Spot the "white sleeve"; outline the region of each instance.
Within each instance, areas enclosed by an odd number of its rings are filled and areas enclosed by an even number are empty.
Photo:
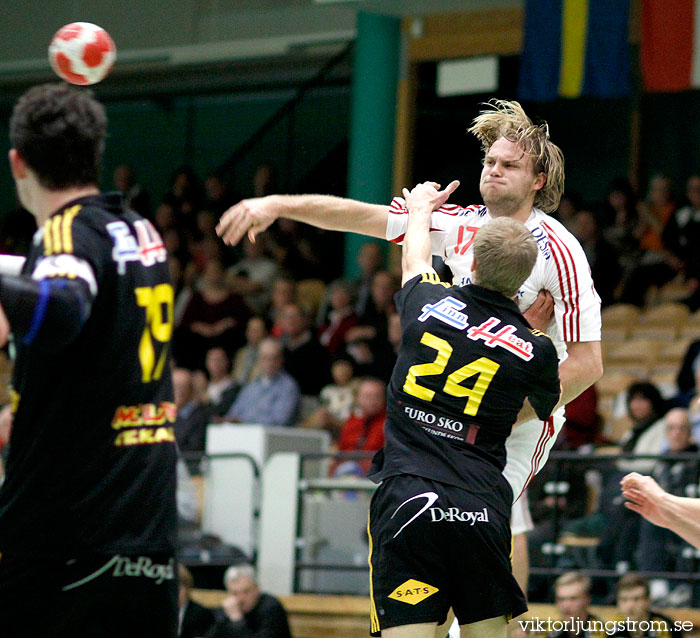
[[[547,286],[554,299],[555,305],[555,318],[560,338],[566,342],[585,342],[601,340],[601,306],[600,299],[594,287],[590,269],[584,252],[577,239],[563,227],[554,231],[549,223],[543,225],[547,230],[553,266],[549,268]]]
[[[391,202],[388,216],[386,232],[386,239],[394,243],[401,245],[406,231],[408,220],[408,211],[405,205],[405,200],[400,197],[395,197]],[[445,243],[450,221],[454,218],[454,214],[446,214],[442,208],[432,212],[431,219],[430,231],[432,254],[444,257]],[[456,207],[449,207],[453,209]]]

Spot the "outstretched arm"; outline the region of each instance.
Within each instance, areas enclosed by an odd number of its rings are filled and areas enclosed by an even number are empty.
[[[627,500],[624,505],[629,509],[638,513],[653,524],[670,529],[696,548],[700,549],[700,499],[675,496],[664,491],[653,478],[635,473],[631,473],[624,477],[621,482],[623,495]]]
[[[384,239],[389,211],[389,206],[370,204],[350,199],[326,195],[272,195],[264,197],[243,200],[226,211],[222,216],[217,226],[217,232],[224,242],[231,245],[237,244],[246,234],[253,243],[257,234],[265,230],[279,217],[287,218],[306,223],[324,229],[358,233]]]
[[[444,204],[452,193],[459,185],[459,181],[452,181],[443,191],[439,191],[440,185],[433,182],[426,182],[418,185],[411,191],[403,189],[406,205],[409,212],[408,222],[402,250],[402,285],[417,275],[426,272],[435,272],[432,266],[432,254],[430,236],[430,220],[432,212]]]

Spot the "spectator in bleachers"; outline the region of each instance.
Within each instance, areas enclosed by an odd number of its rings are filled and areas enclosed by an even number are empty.
[[[339,357],[332,362],[331,369],[332,383],[325,386],[321,391],[319,397],[320,407],[304,421],[303,426],[318,429],[324,429],[330,432],[335,441],[338,437],[343,423],[350,417],[354,401],[356,386],[352,361],[348,358]]]
[[[345,280],[336,280],[330,284],[328,292],[330,308],[327,319],[319,329],[319,341],[326,348],[330,355],[336,355],[345,348],[345,338],[347,331],[359,322],[353,306],[353,293],[351,284]]]
[[[198,289],[194,290],[191,298],[184,311],[180,324],[175,331],[173,346],[175,358],[179,365],[191,369],[203,369],[205,354],[212,347],[223,347],[227,353],[232,353],[244,343],[244,328],[250,313],[243,299],[229,290],[225,284],[221,262],[211,258],[207,263]]]
[[[671,182],[669,177],[659,174],[651,178],[648,197],[641,207],[642,213],[640,217],[639,240],[642,253],[639,265],[632,271],[621,294],[620,301],[639,306],[644,306],[646,293],[650,286],[660,286],[669,281],[682,269],[682,263],[664,244],[663,233],[676,208],[671,195]]]
[[[292,638],[286,612],[280,602],[272,595],[261,592],[257,583],[254,568],[246,563],[229,567],[224,576],[224,584],[229,595],[225,598],[217,615],[216,623],[205,638]]]
[[[696,248],[700,243],[700,176],[694,175],[687,180],[686,187],[687,204],[675,212],[667,225],[663,236],[664,242],[670,251],[674,253],[684,266],[685,279],[692,292],[684,301],[693,312],[700,307],[700,254]]]
[[[377,451],[383,447],[385,442],[384,427],[386,416],[386,384],[381,380],[374,378],[365,378],[360,381],[357,388],[354,412],[342,426],[338,443],[338,451],[342,452]],[[357,467],[357,472],[364,476],[369,469],[371,459],[353,462]],[[345,466],[342,464],[335,469],[336,473],[346,473]]]
[[[152,219],[152,212],[150,202],[150,197],[143,187],[137,181],[133,169],[124,163],[115,168],[113,175],[113,180],[115,188],[121,192],[126,206],[148,219]]]
[[[317,246],[317,234],[315,228],[286,218],[280,218],[270,227],[268,235],[269,249],[279,266],[281,271],[291,278],[297,281],[308,278],[315,278],[318,274],[323,274],[319,260],[320,251]]]
[[[298,383],[302,395],[317,397],[321,390],[330,380],[330,367],[328,353],[318,341],[309,326],[309,321],[302,309],[297,304],[289,304],[283,308],[281,315],[282,341],[284,348],[285,369]]]
[[[674,629],[674,621],[666,616],[651,610],[652,603],[649,582],[640,575],[630,573],[622,577],[616,585],[617,607],[621,620],[629,619],[637,627],[637,631],[628,631],[626,627],[618,629],[615,633],[611,634],[614,638],[648,638],[665,636],[671,638],[683,636],[683,632]],[[639,627],[642,622],[646,623],[643,627],[649,628],[645,631]],[[654,621],[655,626],[651,625],[650,621]],[[658,625],[663,622],[663,626]]]
[[[178,596],[178,638],[200,638],[206,635],[214,625],[216,618],[214,614],[210,609],[199,604],[191,599],[191,591],[194,587],[194,580],[191,573],[183,564],[178,563],[178,579],[179,583]]]
[[[658,571],[693,570],[690,562],[682,558],[681,553],[684,547],[690,547],[671,531],[655,525],[641,518],[639,540],[635,557],[637,568],[643,571]],[[687,486],[697,484],[699,464],[695,461],[669,458],[657,461],[651,474],[664,491],[677,496],[685,496]],[[683,409],[677,408],[669,411],[665,418],[665,436],[664,445],[669,455],[698,453],[698,446],[691,438],[691,429],[687,411]],[[665,586],[664,594],[668,594],[668,585],[666,581],[661,581]]]
[[[655,460],[641,459],[617,460],[604,474],[598,514],[601,518],[601,542],[598,548],[598,557],[606,567],[614,568],[623,564],[629,567],[633,563],[634,553],[638,541],[639,527],[638,517],[634,517],[630,511],[623,506],[623,501],[619,494],[619,482],[623,475],[631,471],[651,472]],[[626,400],[627,410],[632,426],[619,442],[623,452],[641,455],[656,455],[662,453],[665,427],[663,419],[667,410],[667,405],[656,386],[647,382],[635,382],[628,388]]]
[[[184,165],[175,170],[171,175],[169,191],[162,200],[172,205],[179,225],[186,231],[192,230],[195,224],[194,215],[199,208],[203,198],[201,184],[192,166]]]
[[[168,229],[174,229],[180,232],[181,230],[176,219],[175,206],[170,202],[166,201],[162,201],[156,208],[154,216],[154,224],[156,228],[162,236]]]
[[[621,280],[622,272],[615,248],[604,239],[599,232],[597,220],[592,211],[587,209],[582,209],[574,216],[569,228],[579,241],[585,253],[591,269],[591,274],[597,291],[604,306],[614,302],[616,289]]]
[[[233,377],[239,385],[243,385],[255,379],[259,374],[259,370],[257,366],[258,352],[258,348],[263,339],[268,336],[268,327],[263,316],[253,316],[247,321],[245,335],[246,339],[246,343],[236,352],[234,361],[233,372]]]
[[[204,198],[203,207],[215,213],[217,218],[234,202],[240,199],[235,195],[230,194],[223,176],[216,172],[212,172],[207,175],[204,182]]]
[[[599,220],[599,225],[604,239],[612,245],[616,251],[622,270],[622,279],[625,281],[640,259],[638,198],[628,179],[620,177],[613,180],[608,187],[607,196],[602,208]]]
[[[555,603],[562,620],[569,622],[566,630],[555,631],[548,634],[546,638],[567,638],[576,636],[580,638],[602,638],[606,635],[604,631],[579,631],[576,621],[583,623],[601,622],[600,618],[592,614],[589,609],[591,602],[591,582],[588,577],[576,572],[567,572],[558,577],[554,584]]]
[[[277,339],[268,337],[261,342],[258,349],[258,364],[260,376],[243,387],[223,419],[235,422],[276,426],[290,426],[295,423],[300,400],[299,386],[292,376],[284,370],[284,356],[281,343]]]
[[[386,344],[388,337],[388,318],[395,311],[393,298],[398,289],[396,279],[387,271],[378,271],[373,275],[369,300],[364,313],[358,317],[358,325],[348,330],[346,334],[347,350],[354,360],[358,369],[362,373],[376,374],[372,368],[374,358],[372,354],[372,347],[377,344]]]
[[[271,302],[266,314],[271,326],[270,330],[270,334],[275,337],[280,337],[282,333],[281,318],[282,311],[287,305],[296,303],[297,299],[297,286],[294,280],[287,278],[279,278],[274,281],[272,288]]]
[[[208,376],[208,382],[206,388],[206,396],[210,406],[210,410],[212,415],[221,417],[229,410],[239,391],[240,387],[233,377],[231,370],[231,359],[223,348],[218,347],[207,350],[205,365]]]
[[[231,285],[233,290],[244,296],[248,304],[255,313],[263,313],[270,303],[271,297],[272,283],[279,276],[279,270],[276,262],[265,255],[265,236],[259,236],[254,243],[249,241],[247,237],[242,240],[241,245],[244,257],[226,271],[227,278]]]
[[[697,384],[696,379],[696,374],[700,365],[700,340],[695,340],[689,344],[678,372],[676,383],[677,388],[680,395],[685,395],[685,399],[678,402],[678,404],[687,406],[691,398],[695,393]]]
[[[177,415],[174,427],[176,439],[180,451],[184,453],[193,453],[205,451],[206,431],[209,420],[209,410],[198,401],[196,395],[191,371],[183,368],[177,368],[172,372],[174,399],[177,410]]]
[[[382,245],[376,242],[368,241],[361,246],[357,258],[357,262],[361,274],[355,282],[357,287],[356,294],[357,299],[355,309],[358,316],[364,315],[370,302],[371,294],[371,287],[374,276],[384,265],[384,255]]]

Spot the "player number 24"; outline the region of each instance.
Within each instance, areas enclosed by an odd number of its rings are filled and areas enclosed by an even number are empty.
[[[137,304],[146,310],[146,324],[139,345],[139,358],[142,370],[142,381],[146,383],[159,379],[162,375],[167,353],[167,345],[171,338],[173,326],[174,312],[174,295],[172,286],[168,284],[160,284],[153,287],[140,287],[135,289]],[[160,354],[156,363],[156,349],[153,341],[161,343]]]
[[[488,358],[482,357],[456,370],[449,375],[442,390],[446,394],[457,397],[467,397],[464,413],[469,416],[476,415],[484,395],[500,365]],[[438,375],[443,373],[452,354],[453,348],[447,341],[426,331],[419,342],[437,351],[437,355],[433,362],[413,365],[409,369],[403,388],[406,393],[428,402],[433,400],[435,391],[421,385],[415,380],[419,377]],[[474,375],[478,375],[471,389],[460,384]]]

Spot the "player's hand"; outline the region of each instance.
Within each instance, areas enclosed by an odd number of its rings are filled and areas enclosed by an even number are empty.
[[[216,228],[216,232],[226,244],[235,245],[247,234],[250,241],[254,243],[257,235],[265,230],[279,217],[280,211],[277,198],[273,195],[260,198],[247,199],[241,201],[223,213]]]
[[[554,301],[552,295],[546,290],[540,290],[537,297],[530,307],[522,313],[530,325],[541,332],[545,333],[553,320],[554,312]]]
[[[417,185],[410,191],[404,187],[403,193],[409,213],[414,210],[429,209],[431,212],[438,209],[448,200],[450,196],[460,185],[459,181],[455,180],[448,185],[444,190],[440,191],[440,184],[433,182],[425,182]]]
[[[5,346],[9,339],[10,331],[11,331],[9,322],[2,306],[0,304],[0,347]]]
[[[239,621],[244,617],[239,605],[237,598],[233,595],[229,595],[224,599],[222,603],[222,607],[227,617],[233,622]]]
[[[669,527],[670,521],[662,506],[664,501],[668,495],[657,483],[653,478],[633,472],[627,475],[620,481],[622,488],[623,497],[628,500],[623,504],[629,509],[641,515],[650,522],[660,527]]]

